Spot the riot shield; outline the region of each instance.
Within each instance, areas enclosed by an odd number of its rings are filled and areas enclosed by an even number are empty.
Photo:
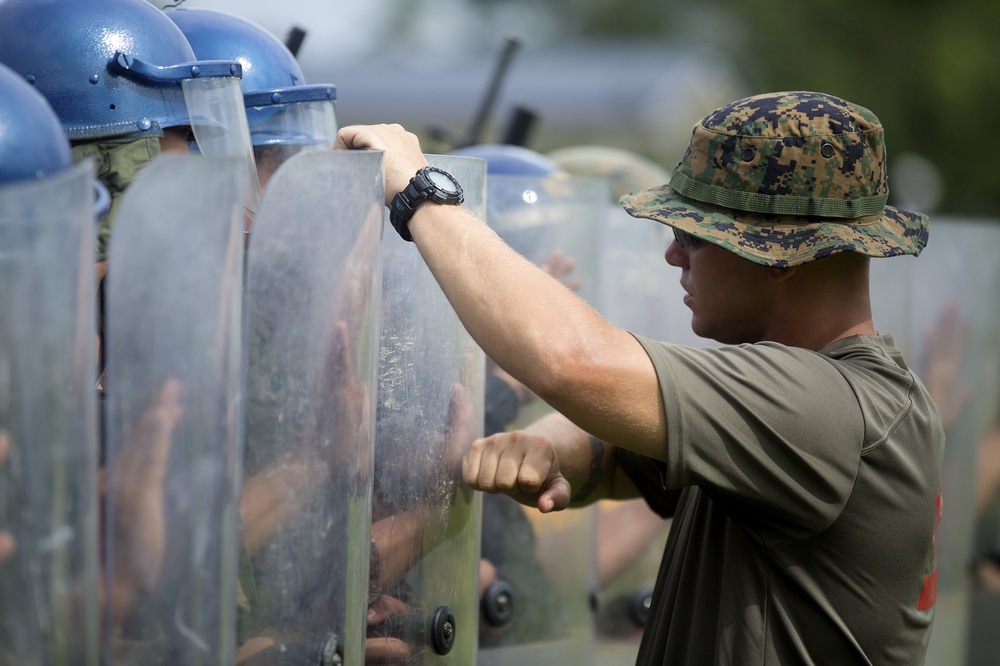
[[[907,353],[907,358],[911,360],[916,338],[914,327],[914,298],[917,294],[913,286],[917,271],[923,271],[925,254],[918,257],[909,256],[893,257],[889,260],[883,258],[870,260],[870,296],[874,323],[877,331],[884,334],[891,334],[898,348]]]
[[[980,563],[1000,571],[991,561],[990,547],[1000,533],[997,493],[1000,476],[1000,430],[998,412],[1000,401],[1000,266],[994,255],[1000,236],[997,222],[936,218],[932,222],[931,240],[919,258],[913,260],[910,281],[912,313],[906,345],[909,362],[929,389],[941,413],[947,438],[942,471],[941,507],[936,539],[937,564],[935,618],[926,663],[933,666],[961,663],[994,663],[999,645],[995,628],[1000,587],[981,574]]]
[[[237,554],[237,496],[242,433],[241,351],[244,167],[240,160],[165,154],[147,165],[125,193],[110,246],[106,293],[106,513],[107,650],[113,664],[230,664],[234,647]]]
[[[599,270],[598,309],[608,321],[630,332],[673,343],[694,346],[718,346],[717,342],[696,336],[691,329],[691,312],[683,303],[683,291],[680,286],[680,269],[666,264],[665,253],[673,238],[670,227],[653,221],[632,217],[616,203],[608,208],[605,221],[599,228],[600,239],[598,253]]]
[[[299,154],[281,165],[271,181],[256,216],[248,255],[246,308],[248,340],[246,442],[242,496],[243,564],[238,581],[245,607],[237,643],[246,647],[262,641],[268,646],[245,664],[362,664],[363,658],[370,554],[370,517],[374,430],[375,374],[378,347],[383,199],[380,152],[317,151]]]
[[[480,664],[593,663],[592,600],[595,579],[593,535],[595,508],[574,509],[544,516],[503,496],[486,496],[483,501],[483,557],[496,568],[498,581],[507,586],[510,611],[493,618],[494,601],[486,597],[480,635]],[[534,177],[492,174],[488,178],[488,224],[514,249],[555,276],[593,306],[598,307],[600,278],[598,247],[610,195],[607,180],[558,176]],[[523,427],[551,410],[538,399],[524,405],[510,428]]]
[[[601,227],[604,223],[606,206],[609,195],[608,182],[598,179],[559,176],[539,177],[492,174],[487,179],[488,195],[487,222],[510,246],[537,265],[547,269],[573,289],[583,299],[596,306],[599,293],[598,241]],[[559,263],[559,258],[571,261],[572,265]]]
[[[595,662],[604,666],[627,666],[635,663],[641,638],[649,615],[653,591],[666,544],[670,523],[652,511],[642,498],[621,502],[605,500],[598,503],[595,531],[598,589],[597,605],[595,617]]]
[[[93,163],[89,162],[47,180],[0,187],[0,390],[0,431],[6,452],[0,452],[0,531],[16,541],[16,550],[0,563],[0,663],[24,666],[98,664],[97,440],[95,398],[93,238],[92,197]]]
[[[476,647],[479,497],[461,483],[461,458],[482,431],[484,357],[455,314],[415,247],[389,232],[384,243],[382,324],[376,428],[375,486],[372,516],[373,553],[366,662],[383,664],[385,659],[412,664],[474,664]],[[465,205],[482,217],[485,198],[485,162],[471,158],[429,156],[430,163],[453,173],[465,189]]]
[[[664,255],[673,237],[669,226],[629,216],[617,203],[609,205],[606,224],[602,225],[599,251],[600,273],[600,312],[610,322],[626,330],[655,339],[692,346],[718,346],[717,342],[696,336],[691,329],[691,312],[683,303],[683,290],[680,286],[680,269],[667,264]],[[628,502],[598,502],[595,529],[595,543],[598,590],[595,618],[596,663],[609,666],[634,664],[665,545],[670,522],[658,517],[641,499]]]

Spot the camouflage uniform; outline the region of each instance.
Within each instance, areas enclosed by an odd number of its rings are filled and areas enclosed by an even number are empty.
[[[920,253],[928,239],[926,216],[889,207],[884,134],[880,121],[871,111],[829,95],[809,92],[785,92],[748,97],[719,108],[694,127],[689,147],[666,185],[622,197],[621,204],[633,216],[656,220],[731,251],[751,261],[775,267],[793,266],[840,252],[853,251],[876,257]]]
[[[137,138],[131,137],[125,139],[80,143],[73,146],[72,151],[74,162],[80,162],[87,157],[93,157],[97,162],[97,177],[107,189],[111,197],[111,204],[108,212],[99,222],[95,253],[97,262],[106,261],[113,223],[116,217],[122,194],[141,169],[160,154],[160,144],[161,132],[156,132],[152,135]]]

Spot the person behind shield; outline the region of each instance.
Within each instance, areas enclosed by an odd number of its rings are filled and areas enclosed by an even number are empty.
[[[72,147],[72,160],[78,162],[89,159],[97,163],[97,177],[111,195],[110,211],[98,221],[95,258],[100,310],[98,316],[98,393],[103,397],[106,383],[103,336],[103,289],[110,238],[121,198],[140,170],[162,153],[179,152],[244,158],[248,179],[253,172],[252,155],[239,92],[240,63],[233,61],[198,61],[180,30],[159,10],[143,0],[12,0],[0,3],[0,59],[47,100]],[[105,615],[118,628],[161,578],[166,540],[163,486],[174,429],[181,418],[184,389],[177,380],[165,380],[115,456],[114,473],[105,481],[103,442],[101,449],[101,493],[114,508],[110,537],[114,539],[117,556],[107,573],[112,582],[101,587],[111,611]],[[236,114],[215,115],[227,108],[235,109]],[[227,103],[234,93],[236,104]]]
[[[16,189],[54,181],[69,174],[72,166],[69,144],[64,136],[58,119],[44,98],[11,69],[0,63],[0,116],[4,119],[0,130],[0,193],[5,195]],[[14,484],[7,464],[15,448],[10,428],[18,407],[16,386],[10,386],[11,365],[18,352],[5,335],[0,342],[0,363],[5,369],[0,392],[0,475],[5,489]],[[13,559],[18,550],[16,536],[3,515],[0,520],[0,566]],[[33,224],[34,220],[10,219],[10,211],[4,211],[7,215],[0,215],[0,229],[5,231],[8,224]],[[4,253],[9,257],[0,256],[0,269],[14,263],[10,255],[16,259],[16,248],[6,247]],[[29,199],[38,195],[27,189],[24,197]]]
[[[56,112],[73,147],[74,162],[90,156],[98,162],[98,178],[111,194],[111,210],[101,221],[96,244],[97,277],[99,281],[106,272],[107,247],[121,195],[139,170],[162,152],[189,152],[193,149],[205,154],[246,158],[248,172],[254,171],[246,124],[226,126],[243,118],[239,104],[231,104],[229,98],[238,99],[241,67],[237,61],[198,61],[183,34],[159,9],[142,0],[5,0],[0,7],[0,61],[18,72],[44,96]],[[218,109],[235,111],[220,118]]]
[[[241,103],[233,107],[238,113],[226,117],[244,118],[243,125],[230,128],[220,125],[220,118],[200,110],[225,107],[232,91],[239,92],[240,63],[234,60],[198,61],[182,32],[161,11],[143,0],[11,0],[0,3],[0,63],[6,64],[43,95],[55,113],[71,145],[74,163],[90,158],[97,163],[97,178],[111,196],[109,211],[99,220],[96,242],[96,273],[100,299],[107,270],[107,250],[121,197],[138,172],[160,154],[199,152],[218,155],[251,155],[251,150]],[[103,330],[103,312],[99,314],[99,338]],[[99,360],[102,390],[104,362]]]
[[[18,589],[9,589],[8,608],[19,614],[13,626],[30,627],[29,636],[18,636],[14,642],[23,650],[37,633],[47,644],[39,648],[50,658],[86,659],[95,626],[83,620],[95,607],[100,617],[120,621],[156,582],[163,555],[162,478],[175,424],[181,419],[180,386],[168,381],[134,429],[121,452],[122,463],[135,471],[105,490],[107,495],[126,508],[109,528],[127,551],[136,555],[142,567],[118,566],[107,581],[90,587],[87,563],[98,559],[96,525],[87,519],[97,502],[94,493],[96,438],[93,398],[74,394],[80,377],[94,378],[93,363],[76,364],[94,356],[83,344],[55,351],[45,346],[66,333],[67,321],[88,320],[93,306],[70,299],[28,309],[17,308],[18,297],[8,290],[4,303],[16,320],[27,313],[21,323],[45,328],[31,331],[32,342],[5,331],[0,342],[0,363],[5,369],[0,396],[0,476],[6,515],[0,517],[0,570],[8,566],[35,599],[17,601]],[[43,96],[12,69],[0,64],[0,185],[4,208],[0,223],[5,241],[0,266],[5,276],[32,296],[68,294],[91,295],[93,290],[76,285],[77,267],[62,268],[65,247],[44,243],[53,228],[73,239],[70,249],[85,267],[90,262],[92,223],[104,208],[99,193],[80,210],[68,209],[73,197],[61,196],[76,186],[77,176],[85,176],[84,185],[100,192],[90,163],[74,165],[70,147],[59,118]],[[7,644],[9,625],[0,621],[0,662],[16,661]],[[35,543],[47,528],[71,537],[64,543]],[[30,419],[50,382],[62,390],[42,397],[45,423]],[[6,519],[22,520],[31,514],[20,542]],[[24,487],[61,479],[49,494]],[[69,617],[74,628],[65,645],[61,624]],[[40,575],[38,558],[52,558],[49,574]],[[72,370],[54,359],[73,357]],[[36,501],[43,495],[51,515]],[[69,580],[59,578],[61,571],[77,578]],[[45,367],[56,376],[32,371]],[[58,582],[46,591],[37,586]],[[101,569],[93,572],[103,578],[108,571]],[[78,309],[68,315],[59,308]],[[35,615],[23,616],[29,607]]]
[[[551,640],[566,632],[560,613],[560,606],[568,601],[557,593],[552,581],[539,557],[539,537],[521,506],[509,498],[497,494],[483,497],[480,546],[480,608],[479,649]],[[456,149],[451,154],[486,160],[489,215],[497,218],[490,223],[515,235],[518,224],[508,219],[522,213],[526,217],[542,214],[533,206],[526,206],[518,195],[513,203],[504,198],[508,189],[518,193],[531,182],[542,188],[555,187],[569,175],[552,159],[525,146],[506,144],[474,144]],[[484,436],[506,431],[518,420],[522,407],[536,401],[536,396],[488,357],[484,398]],[[541,257],[539,266],[576,292],[581,281],[575,273],[576,259],[557,247],[547,254],[522,239],[519,249],[524,255]],[[538,243],[537,238],[526,232],[525,236]],[[548,566],[561,566],[558,562],[549,561]]]
[[[334,326],[336,352],[321,361],[300,353],[288,353],[285,347],[309,342],[288,340],[290,332],[286,301],[276,305],[250,288],[245,301],[248,314],[244,470],[240,508],[241,564],[237,584],[236,663],[284,663],[333,646],[343,639],[342,594],[330,572],[346,567],[347,526],[339,520],[343,508],[335,505],[347,493],[334,490],[350,482],[347,460],[367,408],[359,406],[366,388],[352,381],[356,342],[344,321]],[[165,11],[185,36],[199,60],[235,60],[242,64],[241,99],[247,119],[261,191],[266,192],[272,175],[284,161],[304,150],[329,150],[336,133],[333,85],[307,85],[294,55],[278,38],[256,23],[223,11],[179,8]],[[309,268],[299,264],[283,270],[289,274],[304,270],[299,286],[285,299],[309,301]],[[335,444],[324,440],[322,422],[337,423]],[[267,244],[248,250],[248,259],[264,260]],[[313,392],[317,374],[326,386],[319,401]],[[251,262],[248,271],[252,282],[257,264]],[[269,283],[274,289],[297,281]]]
[[[936,598],[935,530],[940,516],[943,431],[937,409],[889,336],[876,330],[869,299],[869,258],[920,253],[928,239],[927,217],[887,206],[885,130],[867,108],[821,92],[789,91],[742,98],[716,109],[694,126],[690,144],[667,184],[627,196],[621,202],[630,214],[669,225],[676,233],[664,256],[680,273],[694,332],[725,344],[719,348],[691,348],[650,340],[611,326],[565,288],[505,246],[486,226],[452,202],[461,184],[442,176],[423,188],[426,163],[416,137],[397,125],[342,127],[336,144],[343,149],[384,149],[386,199],[395,228],[412,239],[470,333],[491,359],[560,412],[527,430],[476,441],[463,461],[463,477],[474,489],[504,493],[546,512],[604,497],[643,496],[660,514],[674,517],[637,663],[920,663],[928,645]]]
[[[597,580],[601,599],[596,612],[596,628],[599,638],[640,636],[645,619],[645,604],[649,601],[657,554],[661,551],[671,522],[664,520],[640,498],[623,502],[603,502],[599,504],[595,531]],[[633,221],[616,205],[621,196],[658,186],[669,180],[670,173],[659,164],[638,153],[605,145],[583,144],[559,147],[546,155],[573,176],[605,179],[611,186],[610,214],[624,218],[620,222],[608,221],[610,237],[627,230],[630,238],[639,231],[654,253],[657,246],[650,232],[660,235],[662,229],[624,229]],[[624,297],[616,289],[637,287],[636,273],[627,272],[632,278],[623,277],[612,262],[610,276],[602,271],[602,281],[610,284],[608,292],[614,300],[611,311],[625,317],[628,325],[616,320],[617,325],[654,338],[674,315],[673,309],[656,307],[660,297],[654,284],[648,289],[638,289]],[[624,312],[644,312],[643,316],[626,316],[616,304],[629,303]],[[647,265],[637,257],[636,272]],[[641,331],[633,326],[646,326]]]

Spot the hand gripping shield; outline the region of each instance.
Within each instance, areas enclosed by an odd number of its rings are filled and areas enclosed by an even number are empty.
[[[380,152],[321,151],[299,154],[284,163],[270,182],[255,220],[249,252],[246,305],[248,341],[246,435],[243,494],[243,565],[239,585],[246,593],[246,613],[240,627],[239,643],[268,636],[275,645],[255,657],[255,663],[278,664],[293,654],[300,664],[363,664],[369,563],[371,555],[370,520],[380,290],[383,195]]]
[[[91,215],[93,164],[89,161],[42,180],[25,181],[0,187],[0,358],[0,426],[12,448],[0,466],[0,529],[16,539],[16,550],[11,558],[0,562],[0,662],[16,664],[97,664],[98,571],[96,479],[97,449],[94,336],[93,219]]]
[[[376,614],[368,629],[368,658],[391,658],[417,664],[476,664],[478,540],[479,499],[461,483],[461,458],[482,429],[484,355],[467,333],[418,253],[392,231],[384,239],[383,320],[380,354],[372,540],[379,564],[372,572],[370,609]],[[467,158],[430,156],[430,164],[452,173],[466,190],[466,205],[479,216],[483,213],[485,189],[484,162]]]
[[[121,601],[110,616],[107,648],[117,663],[217,664],[231,661],[235,642],[235,625],[239,464],[241,456],[242,393],[240,389],[244,174],[240,160],[166,154],[147,165],[125,193],[110,248],[106,291],[107,501],[105,545],[107,597]]]

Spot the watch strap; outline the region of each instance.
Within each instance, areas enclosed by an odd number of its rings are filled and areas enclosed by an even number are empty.
[[[412,237],[408,229],[408,223],[415,211],[418,204],[425,200],[427,196],[421,196],[412,179],[405,188],[391,199],[389,219],[394,228],[404,241],[412,242]]]
[[[403,240],[412,242],[412,237],[408,228],[408,223],[419,205],[425,201],[430,200],[434,202],[449,205],[457,205],[464,202],[464,193],[453,176],[442,170],[431,167],[424,167],[417,171],[404,189],[396,194],[390,202],[389,211],[390,222]],[[457,194],[448,193],[440,189],[425,175],[427,171],[437,171],[445,174],[454,181],[458,190]]]

